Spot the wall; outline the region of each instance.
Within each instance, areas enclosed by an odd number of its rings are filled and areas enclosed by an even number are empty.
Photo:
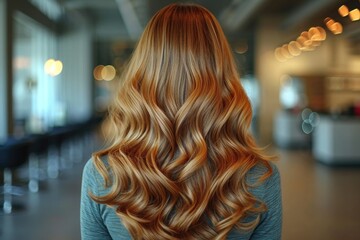
[[[92,67],[93,51],[92,45],[93,41],[93,35],[90,23],[83,19],[77,23],[77,25],[68,30],[59,37],[59,59],[63,61],[64,65],[60,81],[58,87],[61,91],[59,95],[59,102],[65,106],[66,116],[68,122],[76,122],[85,120],[91,117],[93,109]]]

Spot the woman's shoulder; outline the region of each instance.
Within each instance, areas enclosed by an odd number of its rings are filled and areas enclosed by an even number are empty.
[[[91,157],[85,164],[83,168],[82,181],[87,185],[94,188],[95,189],[102,189],[104,186],[104,179],[97,168],[94,157]],[[96,161],[100,161],[102,162],[106,168],[108,165],[107,158],[103,157],[96,160]]]
[[[83,176],[86,175],[84,176],[90,175],[92,176],[97,173],[98,175],[99,173],[96,168],[95,164],[95,160],[94,157],[91,157],[91,158],[87,160],[83,168]],[[107,161],[105,159],[101,158],[100,160],[106,165],[107,165]]]
[[[271,197],[272,194],[276,194],[280,189],[280,174],[278,168],[274,163],[270,162],[268,166],[264,164],[258,164],[254,166],[254,167],[250,169],[247,175],[247,181],[250,187],[251,191],[254,195],[262,200],[266,200],[266,198]],[[264,175],[268,173],[268,171],[270,171],[271,175],[264,180],[262,182],[261,179]]]
[[[262,163],[258,163],[250,169],[247,175],[248,180],[253,182],[254,180],[255,182],[258,180],[265,174],[270,171],[271,173],[271,175],[265,181],[265,182],[270,181],[272,181],[279,177],[280,174],[279,173],[278,167],[273,162],[269,162],[265,163],[261,162]]]

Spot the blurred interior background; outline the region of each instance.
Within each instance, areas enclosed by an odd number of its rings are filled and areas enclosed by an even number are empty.
[[[79,206],[81,171],[83,164],[95,150],[102,147],[104,134],[102,121],[123,68],[148,20],[157,10],[174,1],[157,0],[0,0],[0,178],[1,191],[0,239],[79,239]],[[218,1],[194,0],[213,12],[220,22],[227,36],[238,64],[242,83],[252,103],[253,115],[252,131],[260,144],[268,146],[269,151],[279,156],[278,164],[282,178],[284,216],[283,239],[360,239],[360,92],[360,2],[356,0],[227,0]]]

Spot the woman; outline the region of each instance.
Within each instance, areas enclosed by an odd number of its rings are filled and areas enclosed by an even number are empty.
[[[81,230],[83,239],[276,239],[280,239],[281,229],[281,197],[278,171],[256,146],[248,130],[252,116],[249,100],[241,86],[230,48],[218,22],[211,13],[199,5],[183,4],[172,4],[159,11],[148,23],[127,68],[115,101],[110,111],[110,118],[115,128],[111,146],[95,154],[84,168],[81,207]]]

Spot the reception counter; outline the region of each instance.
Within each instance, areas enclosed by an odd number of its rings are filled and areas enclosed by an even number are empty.
[[[311,145],[311,139],[310,135],[304,133],[301,128],[302,122],[301,113],[294,114],[294,113],[284,111],[280,111],[275,114],[273,137],[277,146],[281,148],[291,149],[304,148],[309,148]]]
[[[349,117],[341,116],[335,117],[323,115],[319,124],[314,130],[312,138],[312,142],[313,146],[312,151],[314,156],[318,161],[329,164],[340,165],[360,165],[360,117]]]

